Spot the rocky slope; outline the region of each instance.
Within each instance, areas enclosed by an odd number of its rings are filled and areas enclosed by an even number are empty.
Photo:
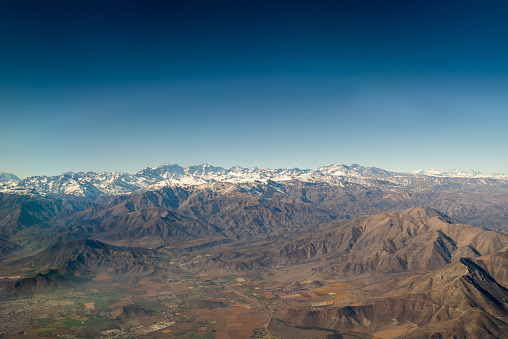
[[[375,299],[356,305],[339,308],[301,309],[288,308],[277,311],[273,317],[293,326],[328,328],[342,331],[351,330],[372,333],[382,330],[400,328],[404,330],[398,334],[397,338],[503,338],[508,330],[506,320],[508,316],[508,290],[496,282],[493,277],[472,259],[461,259],[454,264],[449,265],[426,276],[413,280],[418,282],[407,287],[406,293],[396,296]]]
[[[12,298],[17,296],[40,292],[54,291],[65,288],[72,288],[75,284],[75,280],[64,276],[56,270],[47,270],[49,271],[38,273],[29,277],[14,279],[0,280],[0,299]]]
[[[280,188],[271,184],[246,184],[216,183],[185,188],[173,187],[166,187],[156,191],[142,192],[128,196],[115,197],[104,204],[95,204],[84,210],[76,210],[73,214],[62,213],[36,225],[13,230],[9,240],[25,246],[39,248],[60,241],[91,238],[122,244],[141,245],[153,247],[177,244],[198,239],[231,240],[260,236],[267,236],[298,229],[312,223],[334,220],[335,216],[327,211],[315,206],[311,203],[302,201],[284,202],[278,198]]]
[[[387,181],[377,180],[377,186],[366,186],[355,183],[341,186],[322,182],[306,182],[297,180],[235,183],[218,182],[186,187],[173,186],[163,187],[157,190],[138,191],[127,195],[105,197],[94,200],[65,199],[0,193],[0,237],[18,245],[36,250],[59,241],[89,238],[133,245],[148,244],[153,247],[176,244],[201,238],[214,238],[214,241],[233,240],[298,232],[314,224],[339,219],[351,219],[366,215],[421,206],[430,206],[463,223],[498,230],[508,230],[508,184],[493,180],[457,178],[453,179],[437,178],[438,183],[425,177],[429,180],[416,183],[408,179],[406,187],[395,186]]]
[[[343,270],[332,270],[344,277],[343,264],[335,264],[355,253],[353,263],[360,263],[367,258],[379,257],[380,249],[396,254],[406,238],[404,247],[409,246],[412,259],[407,262],[415,264],[411,273],[409,264],[402,275],[387,274],[386,268],[392,269],[398,265],[389,261],[386,267],[381,260],[369,266],[371,279],[347,280],[353,284],[363,282],[365,286],[356,291],[376,291],[373,298],[341,307],[326,307],[309,309],[297,308],[287,308],[278,310],[273,318],[283,321],[288,326],[335,329],[341,332],[356,331],[380,335],[390,333],[398,338],[504,338],[508,330],[508,302],[507,275],[508,259],[505,236],[472,228],[460,224],[438,212],[427,209],[413,209],[397,213],[388,213],[346,222],[345,225],[353,223],[356,228],[370,227],[383,232],[386,237],[375,240],[375,231],[362,240],[365,233],[361,234],[347,250],[322,266],[325,271],[336,265]],[[355,249],[355,244],[363,242],[366,246],[362,253]],[[393,240],[388,247],[384,239]],[[411,244],[411,238],[417,240],[418,244]],[[413,237],[409,233],[425,235]],[[437,235],[427,236],[434,232],[442,233]],[[293,266],[293,270],[299,270],[298,266]]]
[[[71,200],[66,200],[50,198],[45,198],[14,194],[0,193],[0,237],[10,237],[18,232],[32,227],[32,226],[44,224],[56,216],[63,218],[68,216],[77,211],[85,210],[94,203]]]
[[[484,255],[492,254],[508,246],[508,236],[496,232],[483,230],[479,228],[462,224],[433,209],[427,208],[413,208],[398,212],[383,213],[351,220],[341,220],[319,225],[314,229],[324,228],[324,231],[314,232],[288,242],[278,242],[269,247],[251,252],[231,246],[233,250],[217,253],[190,266],[228,271],[253,272],[260,274],[271,274],[272,278],[292,280],[301,278],[301,274],[306,271],[308,276],[318,279],[347,278],[367,274],[386,274],[412,271],[416,272],[437,269],[465,257],[475,258]],[[296,270],[298,275],[290,274]]]
[[[349,283],[361,297],[332,307],[306,308],[281,308],[271,317],[290,326],[313,327],[346,331],[356,331],[374,334],[394,330],[403,338],[453,337],[466,338],[501,338],[508,330],[508,291],[505,284],[508,279],[508,236],[462,223],[432,208],[413,207],[400,211],[385,212],[352,219],[339,219],[317,207],[331,204],[327,196],[343,202],[356,197],[369,198],[361,186],[351,190],[325,190],[317,184],[297,182],[285,185],[269,182],[265,183],[222,183],[206,184],[190,188],[170,187],[113,198],[86,208],[47,215],[46,221],[18,230],[12,237],[20,240],[38,234],[49,240],[50,246],[34,255],[15,260],[3,261],[0,271],[10,272],[11,278],[0,279],[0,292],[6,296],[75,287],[81,278],[104,274],[123,278],[149,276],[167,269],[169,262],[168,251],[178,256],[181,269],[201,272],[250,274],[274,281],[295,283],[287,286],[289,292],[296,286],[312,289],[332,281],[340,280]],[[117,317],[125,317],[143,310],[122,307],[117,310]],[[89,239],[59,241],[59,239],[81,237],[108,239],[110,243]],[[111,245],[129,242],[145,246],[140,248]],[[61,208],[63,200],[53,199],[54,207]],[[17,269],[22,277],[12,278]],[[159,250],[146,249],[161,245]]]
[[[59,242],[34,255],[8,262],[1,262],[0,271],[9,272],[11,277],[0,277],[0,291],[6,295],[15,295],[45,291],[49,291],[72,287],[89,278],[102,274],[121,277],[126,280],[132,277],[150,276],[155,274],[169,266],[168,258],[162,253],[147,249],[119,246],[115,246],[92,240],[78,240],[74,241]]]
[[[11,269],[16,267],[27,268],[32,268],[38,271],[49,269],[57,270],[61,273],[84,275],[107,274],[112,275],[127,274],[145,275],[152,273],[165,263],[163,255],[151,250],[143,248],[138,248],[110,245],[99,241],[91,240],[74,240],[76,241],[59,242],[32,256],[19,259],[9,263]]]
[[[303,226],[338,219],[351,219],[366,215],[427,205],[441,211],[460,222],[501,231],[508,230],[508,181],[492,179],[486,176],[480,178],[478,172],[471,176],[437,176],[389,172],[378,168],[355,165],[326,166],[315,170],[283,169],[276,170],[234,167],[229,169],[205,165],[183,168],[177,165],[163,165],[153,168],[147,168],[133,175],[122,173],[68,173],[54,177],[34,177],[19,181],[6,174],[4,182],[14,182],[13,186],[0,193],[0,237],[22,246],[33,244],[43,239],[39,246],[47,246],[54,242],[92,237],[120,243],[129,239],[130,244],[148,243],[152,246],[168,245],[201,237],[213,237],[237,239],[297,231]]]

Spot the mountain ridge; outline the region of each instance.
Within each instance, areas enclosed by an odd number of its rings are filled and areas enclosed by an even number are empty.
[[[202,267],[206,270],[221,270],[228,273],[241,272],[255,272],[263,275],[277,268],[271,275],[275,274],[280,281],[300,279],[300,273],[308,270],[307,274],[323,280],[358,276],[368,274],[386,274],[437,269],[465,257],[475,258],[484,255],[492,254],[508,246],[508,236],[498,233],[459,223],[440,212],[430,208],[412,208],[400,211],[389,212],[366,216],[350,220],[337,220],[326,223],[323,231],[313,231],[295,239],[287,241],[281,240],[270,247],[265,246],[264,251],[256,250],[252,252],[238,248],[212,255],[190,264],[191,267]],[[306,265],[313,262],[320,262],[319,266],[309,269]],[[297,265],[301,265],[294,277],[292,272]]]
[[[499,180],[504,181],[508,180],[508,175],[502,174],[485,174],[475,171],[464,172],[456,171],[441,172],[432,170],[422,170],[405,173],[394,172],[375,167],[365,167],[357,164],[347,165],[335,165],[323,166],[316,169],[282,168],[276,169],[234,166],[228,169],[204,164],[194,166],[182,167],[176,164],[163,164],[152,168],[146,167],[134,174],[122,172],[68,172],[55,176],[33,176],[22,180],[12,174],[6,173],[0,173],[0,192],[4,192],[42,196],[67,197],[80,197],[92,199],[102,196],[106,196],[127,194],[141,190],[155,190],[169,186],[192,186],[219,182],[240,183],[265,182],[285,182],[297,180],[307,182],[322,182],[332,185],[339,186],[357,184],[368,186],[376,186],[381,181],[394,186],[403,186],[414,185],[414,182],[424,182],[429,179],[437,182],[444,180]]]

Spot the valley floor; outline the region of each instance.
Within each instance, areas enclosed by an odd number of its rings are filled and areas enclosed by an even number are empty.
[[[339,333],[335,330],[312,328],[300,328],[288,325],[272,316],[280,308],[300,308],[311,309],[323,306],[343,306],[358,300],[359,295],[346,283],[332,283],[321,286],[288,284],[230,275],[196,274],[182,270],[175,264],[172,269],[157,277],[138,280],[115,280],[106,274],[97,276],[78,290],[62,291],[0,301],[0,335],[9,338],[51,337],[158,338],[295,338],[330,338],[330,334],[337,338],[372,338],[373,336],[361,333]]]

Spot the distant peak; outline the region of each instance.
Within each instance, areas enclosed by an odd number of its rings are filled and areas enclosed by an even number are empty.
[[[151,169],[156,169],[160,168],[169,167],[177,166],[179,167],[178,165],[174,163],[168,164],[169,163],[164,163],[164,164],[154,167]]]
[[[7,181],[15,181],[17,182],[21,180],[15,175],[10,173],[0,172],[0,182]]]
[[[264,168],[235,166],[228,168],[218,167],[205,163],[198,165],[183,167],[175,163],[165,163],[155,167],[146,167],[134,174],[118,172],[69,172],[54,176],[35,176],[20,180],[14,175],[6,173],[0,173],[0,191],[21,194],[30,194],[59,197],[79,196],[94,199],[102,195],[117,195],[128,194],[138,190],[155,190],[168,186],[174,186],[185,187],[217,182],[241,183],[254,182],[265,182],[269,180],[277,182],[301,181],[306,182],[324,182],[331,185],[340,185],[358,184],[367,186],[384,185],[406,186],[415,184],[415,180],[429,182],[436,180],[432,177],[445,178],[471,178],[478,184],[487,179],[508,180],[507,174],[486,175],[476,171],[461,172],[456,170],[445,172],[441,172],[434,170],[420,170],[409,173],[402,173],[394,172],[375,167],[367,167],[354,163],[350,165],[340,164],[333,164],[315,169],[285,168]]]
[[[409,172],[409,174],[430,176],[439,177],[465,178],[486,178],[495,179],[508,180],[508,174],[498,173],[483,173],[479,171],[473,170],[464,171],[456,170],[438,171],[440,170],[431,169],[429,170],[413,170]]]

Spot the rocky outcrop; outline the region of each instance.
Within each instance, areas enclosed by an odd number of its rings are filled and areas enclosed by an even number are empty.
[[[508,245],[508,236],[499,233],[461,224],[441,213],[429,208],[413,208],[402,211],[378,214],[351,220],[335,221],[315,227],[327,230],[310,234],[282,244],[278,242],[260,252],[225,252],[209,257],[206,263],[206,267],[227,268],[232,271],[238,268],[244,271],[251,268],[260,273],[283,267],[289,267],[313,263],[313,270],[323,278],[345,278],[368,274],[383,274],[436,269],[457,261],[463,257],[473,258],[494,253]]]
[[[458,262],[436,271],[423,278],[419,278],[417,284],[408,286],[407,294],[395,297],[377,299],[358,305],[339,308],[307,309],[280,309],[273,317],[288,324],[298,326],[328,328],[342,331],[349,330],[372,333],[385,328],[393,328],[403,324],[413,324],[401,338],[453,337],[460,338],[502,338],[508,330],[506,320],[508,316],[508,290],[500,285],[474,260],[463,258]]]

